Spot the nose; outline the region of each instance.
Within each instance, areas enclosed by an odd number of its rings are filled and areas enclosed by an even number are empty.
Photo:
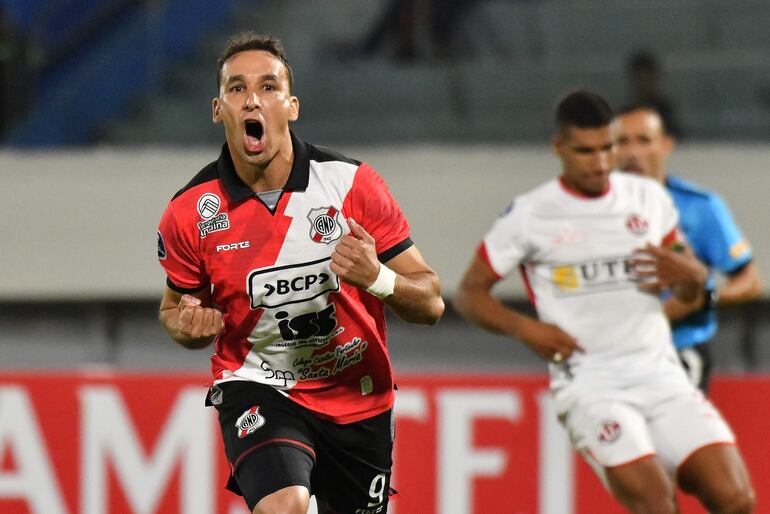
[[[258,96],[256,92],[247,93],[244,104],[244,109],[249,111],[260,108],[259,100]]]
[[[609,170],[611,166],[610,162],[611,160],[611,156],[610,152],[601,151],[596,153],[595,156],[594,163],[595,169],[602,170]]]

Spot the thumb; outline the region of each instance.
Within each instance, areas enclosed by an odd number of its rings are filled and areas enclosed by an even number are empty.
[[[179,305],[179,309],[183,309],[189,306],[198,306],[201,304],[201,300],[193,296],[188,294],[184,294],[181,299]]]
[[[364,241],[372,243],[375,241],[370,234],[360,225],[352,218],[348,218],[347,222],[350,228],[352,234],[357,238]]]

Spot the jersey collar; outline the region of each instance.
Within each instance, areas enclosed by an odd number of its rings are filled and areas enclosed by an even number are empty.
[[[224,143],[219,157],[217,161],[217,169],[224,188],[232,202],[239,202],[256,194],[237,175],[227,143]],[[306,189],[309,181],[309,155],[308,144],[297,137],[294,133],[290,130],[293,152],[293,161],[291,171],[282,191],[296,191]]]

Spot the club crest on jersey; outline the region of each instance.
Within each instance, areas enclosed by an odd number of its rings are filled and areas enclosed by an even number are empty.
[[[640,216],[636,214],[631,214],[626,220],[626,228],[631,232],[636,235],[642,235],[646,233],[648,229],[648,223],[645,219]]]
[[[597,432],[597,439],[602,444],[611,444],[619,438],[622,432],[621,426],[617,421],[611,420],[605,420],[600,423]]]
[[[310,223],[310,237],[314,242],[328,244],[340,238],[343,231],[338,219],[339,211],[333,206],[310,209],[307,218]]]
[[[242,414],[236,421],[235,426],[238,430],[238,437],[243,438],[251,434],[263,426],[266,422],[265,418],[259,414],[259,406],[253,406]]]
[[[209,233],[219,231],[230,229],[229,221],[227,213],[219,213],[221,205],[221,201],[219,197],[212,193],[205,193],[198,199],[197,206],[197,211],[203,220],[197,223],[200,233],[200,238],[205,238]]]

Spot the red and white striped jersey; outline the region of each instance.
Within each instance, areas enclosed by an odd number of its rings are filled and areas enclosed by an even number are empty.
[[[600,197],[584,197],[567,190],[558,178],[516,198],[511,205],[497,220],[482,242],[478,252],[501,278],[519,267],[541,320],[555,324],[578,340],[586,353],[574,353],[569,363],[572,369],[600,367],[629,358],[639,364],[639,354],[673,353],[670,330],[658,296],[640,290],[628,258],[648,242],[656,245],[667,244],[677,233],[678,214],[669,195],[654,180],[613,171],[610,175],[610,189]]]
[[[247,380],[271,385],[296,402],[326,418],[342,424],[379,414],[392,406],[394,384],[387,349],[383,302],[363,290],[343,283],[330,269],[330,256],[340,238],[349,231],[346,219],[353,217],[375,240],[379,260],[384,263],[412,245],[407,220],[382,179],[370,166],[299,140],[292,132],[294,160],[290,176],[273,211],[236,175],[226,144],[218,160],[207,166],[169,202],[158,229],[158,252],[170,288],[180,292],[191,292],[212,286],[214,304],[224,312],[225,329],[216,339],[212,365],[215,383],[233,380]]]

